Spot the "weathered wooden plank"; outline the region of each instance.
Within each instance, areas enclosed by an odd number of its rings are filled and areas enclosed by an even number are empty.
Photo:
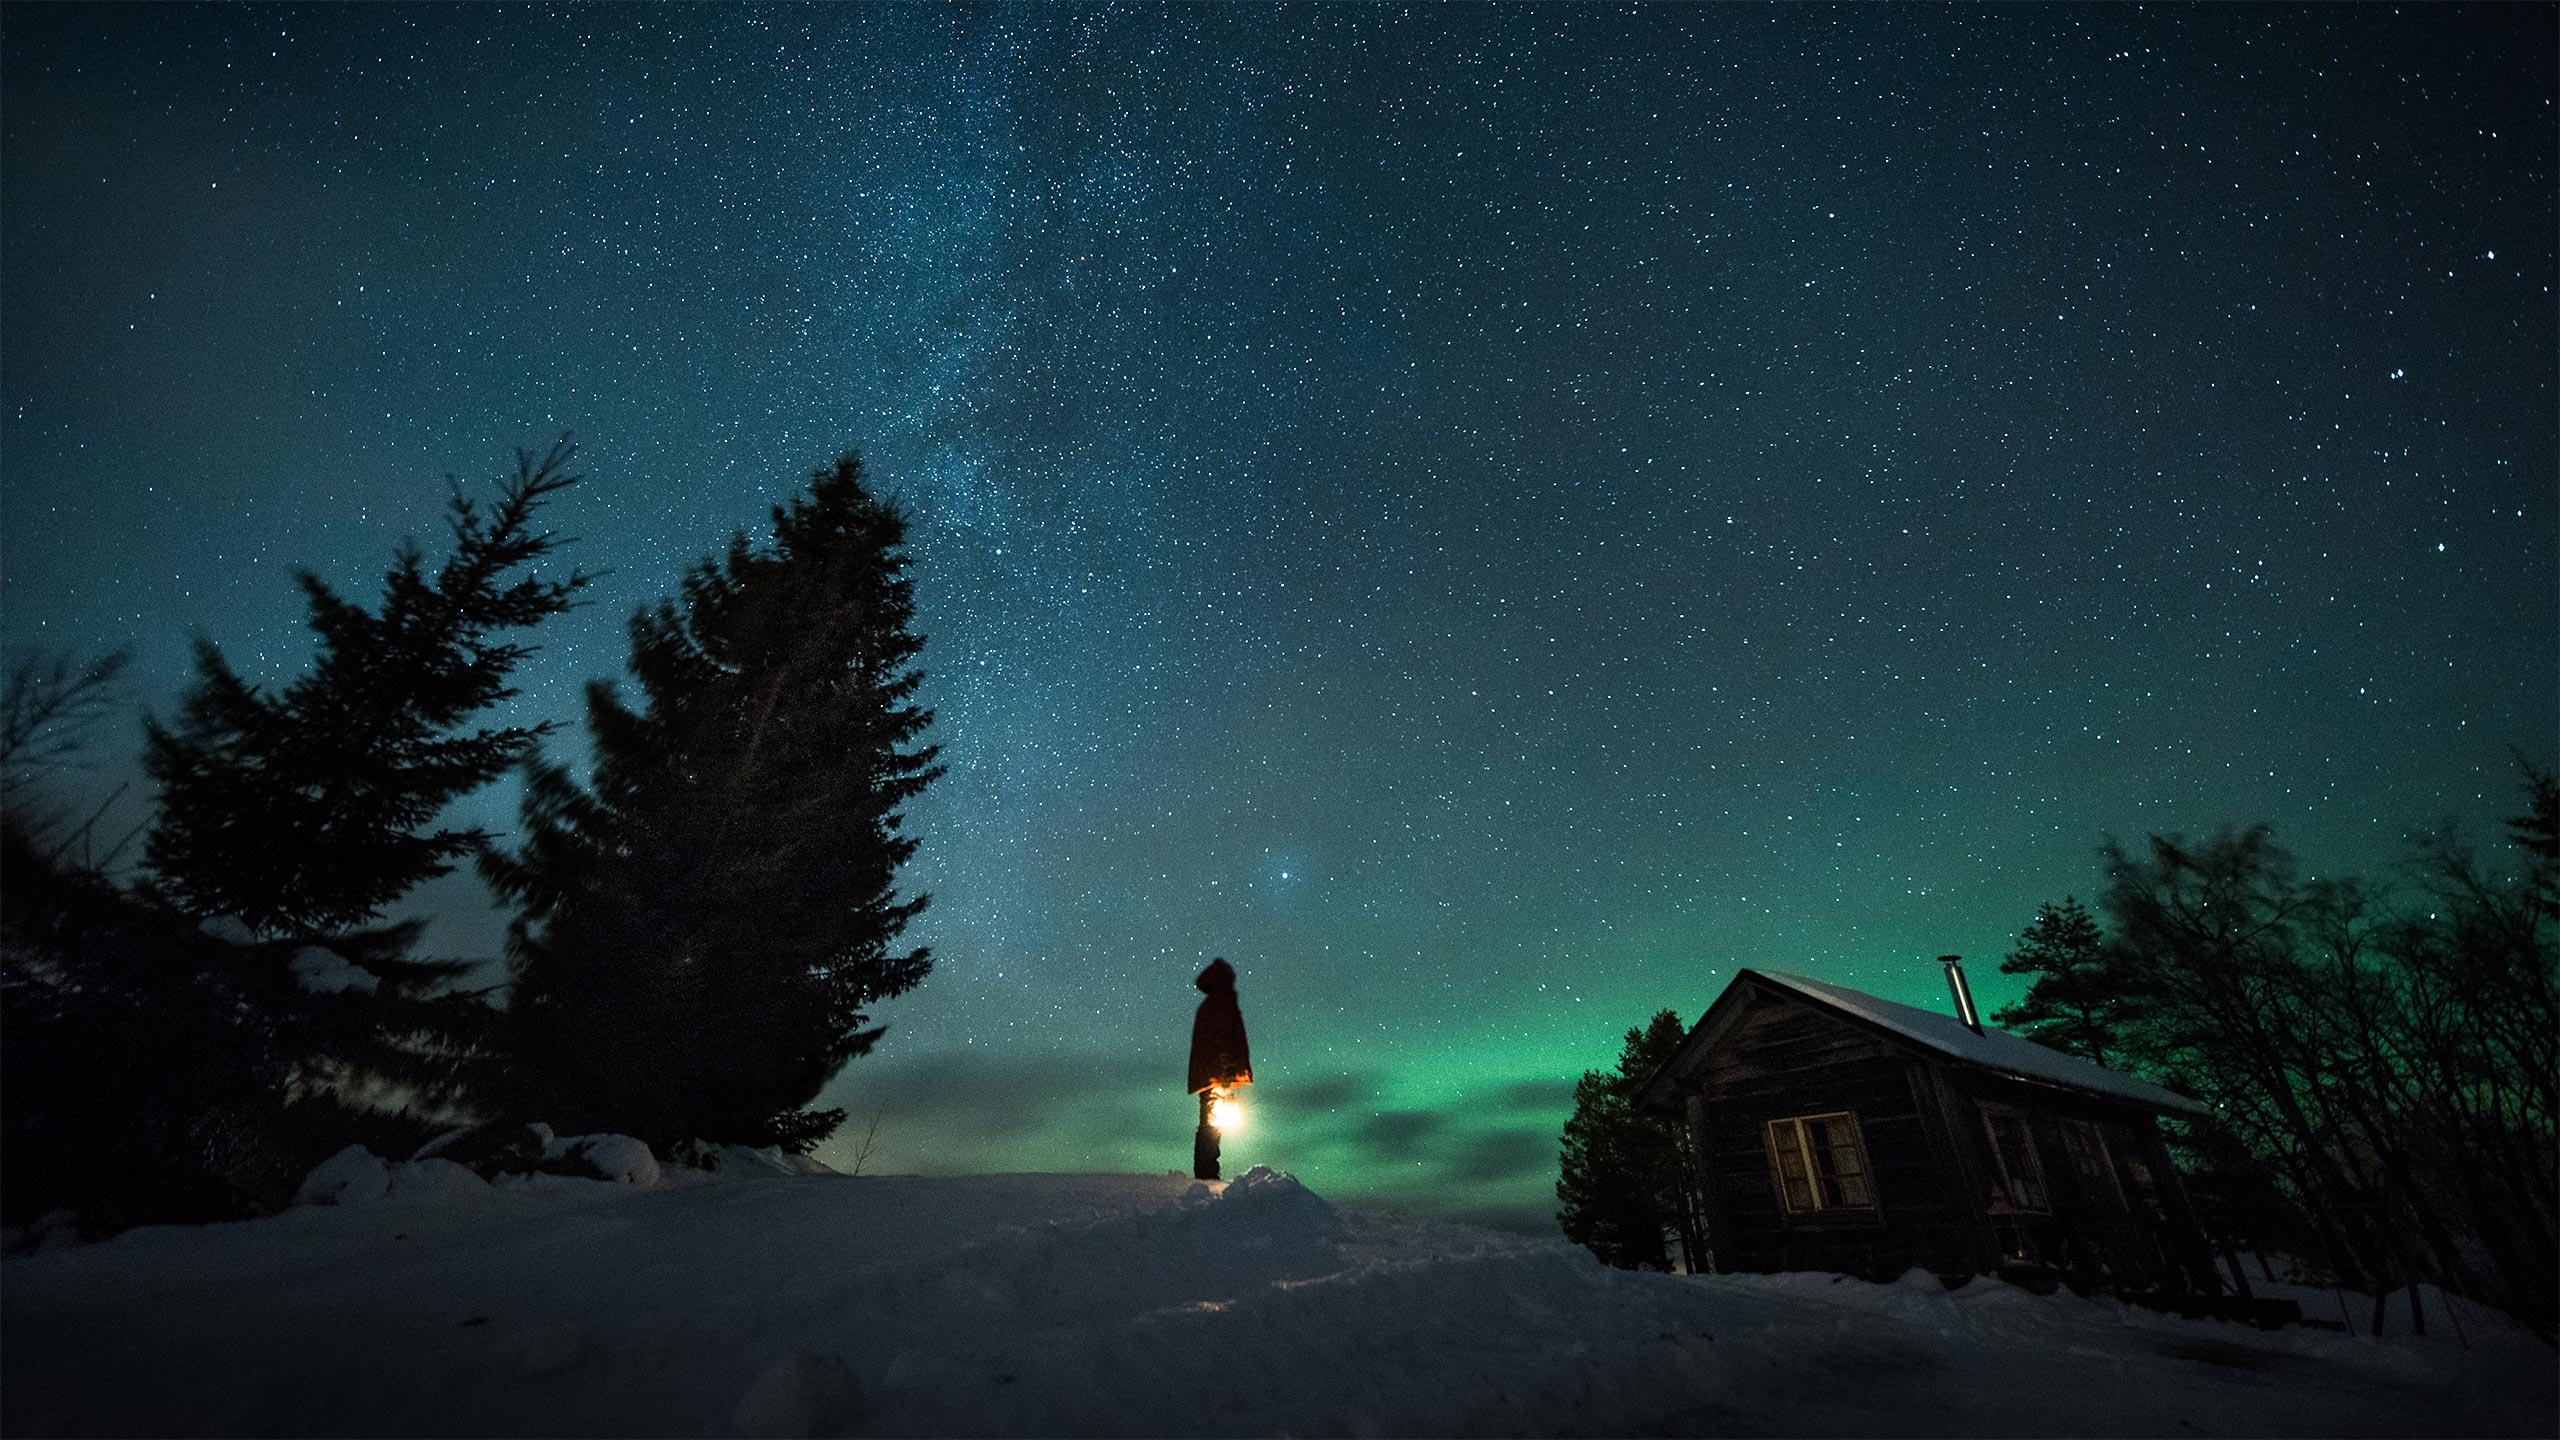
[[[1862,1062],[1781,1074],[1732,1076],[1711,1093],[1711,1103],[1743,1102],[1764,1097],[1775,1099],[1806,1096],[1829,1090],[1855,1089],[1882,1096],[1898,1094],[1904,1098],[1904,1108],[1917,1108],[1910,1101],[1910,1087],[1899,1067],[1886,1062]]]
[[[1720,1046],[1713,1058],[1730,1059],[1760,1059],[1780,1064],[1800,1055],[1841,1053],[1886,1056],[1898,1053],[1885,1043],[1863,1033],[1841,1029],[1826,1029],[1791,1035],[1756,1037],[1746,1046]]]
[[[1920,1113],[1906,1094],[1890,1088],[1859,1087],[1817,1088],[1798,1092],[1740,1096],[1717,1107],[1720,1116],[1731,1118],[1734,1123],[1760,1124],[1772,1119],[1844,1111],[1856,1114],[1862,1126],[1914,1118]]]
[[[1773,1088],[1779,1085],[1807,1085],[1860,1077],[1900,1077],[1901,1067],[1888,1058],[1858,1057],[1830,1063],[1784,1069],[1736,1069],[1716,1076],[1711,1095],[1718,1099],[1752,1088]]]
[[[1895,1056],[1879,1047],[1846,1043],[1827,1039],[1780,1047],[1761,1048],[1745,1053],[1725,1055],[1711,1059],[1705,1071],[1713,1083],[1725,1083],[1744,1076],[1788,1073],[1840,1064],[1893,1062]]]

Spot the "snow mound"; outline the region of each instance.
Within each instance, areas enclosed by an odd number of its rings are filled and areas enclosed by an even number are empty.
[[[489,1183],[468,1168],[450,1160],[430,1158],[425,1160],[406,1162],[390,1167],[388,1198],[393,1201],[429,1203],[470,1199],[487,1194]]]
[[[792,1153],[778,1146],[754,1147],[731,1144],[715,1144],[697,1139],[683,1143],[671,1149],[666,1162],[680,1173],[688,1171],[725,1178],[761,1178],[836,1174],[835,1170],[809,1156]]]
[[[1256,1164],[1235,1181],[1229,1182],[1221,1197],[1226,1203],[1266,1207],[1264,1213],[1316,1210],[1330,1217],[1335,1213],[1333,1207],[1302,1184],[1293,1175]]]
[[[611,1133],[553,1138],[544,1148],[544,1159],[549,1167],[571,1167],[594,1178],[643,1187],[658,1185],[663,1171],[647,1144],[635,1138]]]
[[[478,1127],[465,1127],[450,1130],[430,1140],[416,1150],[410,1158],[414,1161],[438,1156],[477,1133]]]
[[[512,1180],[537,1174],[600,1181],[645,1188],[660,1185],[667,1172],[646,1143],[633,1137],[610,1133],[558,1136],[548,1124],[537,1123],[495,1123],[456,1130],[430,1140],[411,1157],[414,1164],[437,1160],[455,1162],[486,1178]],[[800,1173],[769,1159],[770,1173]],[[764,1153],[740,1149],[738,1155],[762,1158]]]
[[[370,993],[379,990],[379,981],[376,976],[356,966],[334,951],[321,946],[309,945],[297,949],[289,964],[300,987],[308,993],[327,994],[351,991]]]
[[[217,916],[204,920],[199,928],[202,933],[230,945],[246,947],[259,943],[253,931],[240,918],[232,916]]]
[[[434,1158],[392,1164],[359,1145],[350,1145],[310,1172],[296,1192],[295,1206],[366,1206],[397,1202],[407,1204],[447,1202],[486,1195],[489,1183],[464,1166],[449,1160]]]
[[[311,1171],[296,1192],[295,1205],[358,1205],[376,1203],[388,1197],[391,1176],[384,1161],[362,1145],[350,1145]]]

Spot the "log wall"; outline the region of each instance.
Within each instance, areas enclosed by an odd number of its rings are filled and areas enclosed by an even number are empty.
[[[1913,1082],[1914,1062],[1899,1048],[1813,1007],[1775,994],[1759,998],[1709,1053],[1700,1075],[1700,1150],[1711,1197],[1712,1249],[1720,1271],[1827,1270],[1889,1279],[1916,1264],[1935,1266],[1965,1228],[1965,1218],[1953,1203],[1936,1136]],[[1877,1202],[1874,1209],[1789,1214],[1782,1205],[1771,1170],[1765,1136],[1768,1121],[1838,1111],[1855,1114],[1863,1137]]]

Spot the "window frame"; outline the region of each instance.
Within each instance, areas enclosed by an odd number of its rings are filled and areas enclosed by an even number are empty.
[[[1764,1123],[1764,1143],[1773,1189],[1783,1214],[1793,1217],[1841,1215],[1859,1217],[1880,1216],[1880,1198],[1870,1150],[1864,1142],[1863,1127],[1854,1111],[1840,1110],[1772,1118]],[[1818,1149],[1812,1143],[1810,1126],[1817,1122],[1846,1122],[1849,1147],[1854,1150],[1857,1166],[1852,1178],[1865,1190],[1863,1202],[1826,1198],[1826,1185],[1834,1195],[1846,1196],[1837,1159],[1840,1149],[1826,1131],[1825,1144]],[[1804,1204],[1790,1196],[1786,1159],[1790,1156],[1801,1168]]]
[[[2060,1121],[2063,1144],[2081,1190],[2085,1192],[2096,1208],[2115,1215],[2130,1214],[2131,1207],[2104,1131],[2095,1121],[2065,1116]]]
[[[2026,1112],[2015,1107],[1988,1101],[1977,1101],[1992,1157],[2000,1174],[2002,1196],[2018,1213],[2052,1215],[2053,1191]],[[2023,1147],[2023,1155],[2033,1174],[2027,1179],[2034,1192],[2036,1204],[2021,1198],[2018,1178],[2011,1169],[2010,1158],[2003,1150],[1998,1127],[2003,1122],[2016,1124]]]
[[[2121,1122],[2112,1122],[2103,1128],[2112,1134],[2111,1153],[2120,1190],[2128,1197],[2128,1213],[2166,1219],[2167,1211],[2156,1173],[2146,1157],[2148,1149],[2141,1132]]]

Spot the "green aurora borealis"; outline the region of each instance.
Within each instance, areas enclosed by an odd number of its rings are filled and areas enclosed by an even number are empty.
[[[444,474],[494,476],[511,450],[574,429],[590,481],[555,512],[578,563],[613,571],[525,670],[521,714],[573,718],[580,684],[621,669],[623,619],[827,458],[852,447],[911,504],[931,700],[951,771],[912,813],[937,969],[831,1092],[855,1120],[821,1156],[843,1163],[877,1114],[872,1170],[1171,1169],[1189,1160],[1183,1053],[1201,965],[1232,959],[1261,1077],[1228,1161],[1293,1169],[1316,1187],[1543,1225],[1570,1082],[1659,1007],[1696,1017],[1736,967],[1764,965],[1940,1006],[1939,953],[1962,952],[1987,1005],[2014,997],[1995,964],[2041,900],[2095,895],[2099,838],[2267,820],[2312,868],[2384,872],[2414,832],[2449,818],[2484,838],[2512,808],[2511,746],[2552,758],[2559,705],[2553,8],[1036,9],[12,7],[0,12],[1,640],[138,650],[134,699],[166,709],[197,630],[269,678],[307,655],[291,566],[363,592],[401,534],[433,534]],[[438,949],[495,959],[501,927],[472,881],[422,892]],[[124,738],[68,788],[102,797],[135,769]]]

